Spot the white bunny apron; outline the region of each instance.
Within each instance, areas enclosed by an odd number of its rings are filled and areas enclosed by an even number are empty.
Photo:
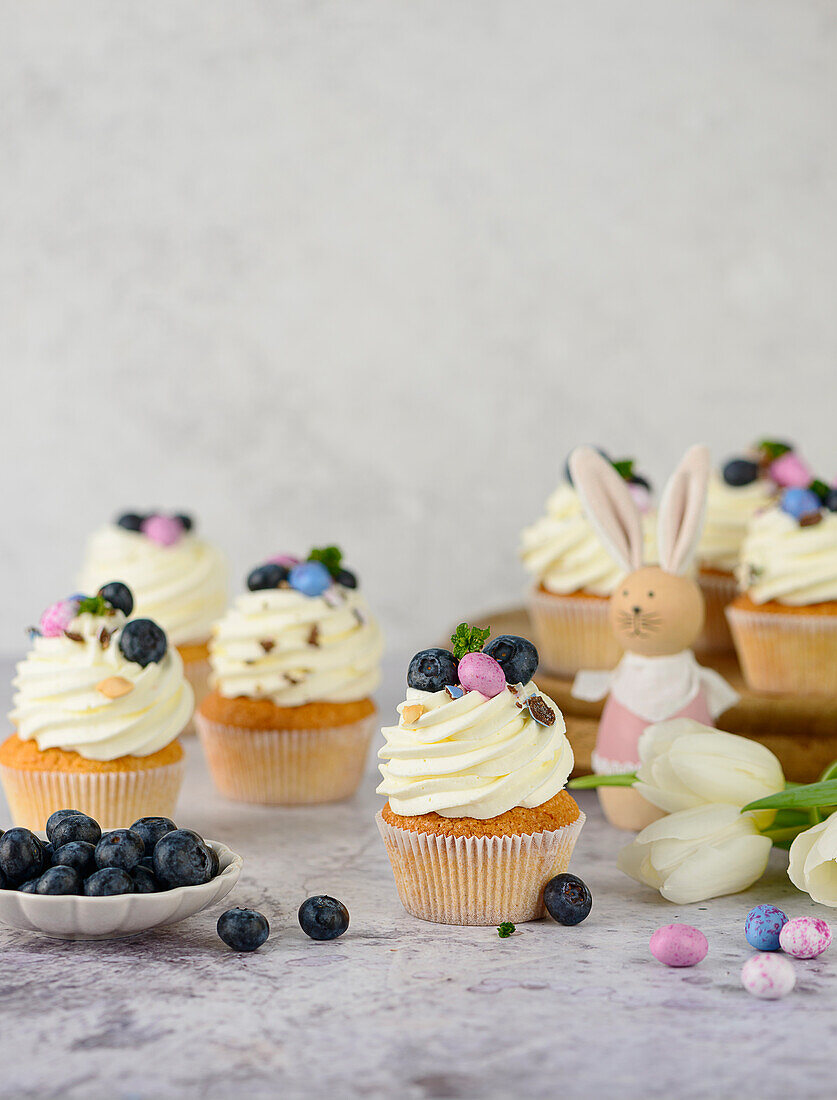
[[[584,671],[577,673],[571,695],[585,701],[596,701],[609,694],[600,722],[592,764],[596,774],[618,774],[635,770],[639,763],[638,750],[639,737],[648,725],[674,717],[689,717],[713,727],[717,717],[738,701],[739,696],[715,670],[699,665],[691,649],[669,656],[649,657],[626,653],[613,671]]]

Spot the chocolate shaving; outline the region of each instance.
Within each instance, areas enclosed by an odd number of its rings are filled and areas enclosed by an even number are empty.
[[[269,653],[276,645],[275,641],[270,639],[263,639],[259,641],[259,644],[265,653]]]
[[[113,633],[104,628],[103,627],[98,636],[99,644],[103,650],[108,648]]]
[[[319,627],[315,622],[312,626],[307,639],[307,644],[310,646],[319,646]]]
[[[555,712],[546,703],[540,695],[531,695],[527,701],[527,705],[533,719],[542,725],[547,726],[553,725],[555,721]]]
[[[63,633],[69,639],[75,642],[82,643],[85,641],[83,635],[73,632],[65,630]]]
[[[291,685],[296,685],[300,683],[301,679],[294,676],[288,673],[284,673],[285,677],[287,683]]]
[[[798,520],[800,527],[807,527],[814,526],[822,522],[823,517],[819,510],[802,516]]]

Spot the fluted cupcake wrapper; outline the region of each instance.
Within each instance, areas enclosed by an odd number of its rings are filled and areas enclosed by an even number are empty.
[[[528,606],[536,634],[541,663],[545,669],[560,676],[572,676],[581,669],[613,669],[623,654],[613,632],[609,618],[609,599],[544,593],[536,586],[529,591]]]
[[[280,805],[314,804],[342,800],[354,794],[362,778],[366,757],[375,726],[375,713],[358,721],[343,726],[305,729],[251,730],[210,721],[201,714],[196,714],[196,722],[201,742],[214,783],[222,794],[236,801]]]
[[[558,829],[531,834],[488,837],[452,837],[403,829],[389,824],[379,811],[376,820],[390,860],[400,900],[407,912],[425,921],[463,926],[492,926],[507,921],[520,924],[544,916],[543,892],[547,881],[566,870],[585,819],[583,812],[574,822]]]
[[[695,653],[731,653],[734,647],[725,612],[727,607],[737,595],[737,586],[734,576],[708,572],[700,572],[697,579],[705,600],[705,620],[704,627],[694,646]]]
[[[186,727],[180,735],[196,734],[195,712],[210,690],[209,679],[211,668],[208,659],[197,659],[199,660],[184,661],[183,665],[184,675],[192,687],[194,695],[194,711]]]
[[[837,615],[815,614],[785,614],[730,606],[726,612],[740,663],[747,685],[754,690],[775,693],[814,694],[837,694]]]
[[[125,828],[142,816],[158,816],[173,817],[177,800],[185,775],[185,762],[181,760],[174,763],[130,771],[102,772],[84,772],[33,770],[0,765],[0,777],[15,824],[35,830],[43,830],[50,815],[58,809],[67,808],[77,809],[94,818],[104,829]]]

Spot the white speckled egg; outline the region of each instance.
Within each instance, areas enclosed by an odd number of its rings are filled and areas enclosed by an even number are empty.
[[[779,940],[781,949],[788,954],[801,959],[815,958],[826,950],[831,943],[832,935],[828,922],[819,918],[807,917],[799,917],[787,922],[780,931]]]
[[[795,984],[795,973],[793,967],[787,959],[780,955],[770,952],[755,954],[742,966],[741,981],[746,991],[756,997],[763,999],[779,999],[791,992]]]

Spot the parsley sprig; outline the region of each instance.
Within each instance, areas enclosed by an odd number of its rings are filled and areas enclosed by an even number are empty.
[[[471,627],[464,622],[459,624],[451,638],[453,649],[453,655],[457,661],[470,652],[480,652],[490,634],[490,628]]]
[[[498,927],[498,936],[501,938],[508,938],[515,933],[516,929],[515,924],[511,922],[502,922]]]
[[[342,551],[335,545],[318,548],[312,548],[307,559],[309,561],[317,561],[324,565],[332,577],[336,577],[340,570],[343,556]]]
[[[102,596],[98,594],[94,596],[85,597],[79,600],[78,609],[78,614],[89,613],[99,617],[106,614],[110,611],[110,606]]]

